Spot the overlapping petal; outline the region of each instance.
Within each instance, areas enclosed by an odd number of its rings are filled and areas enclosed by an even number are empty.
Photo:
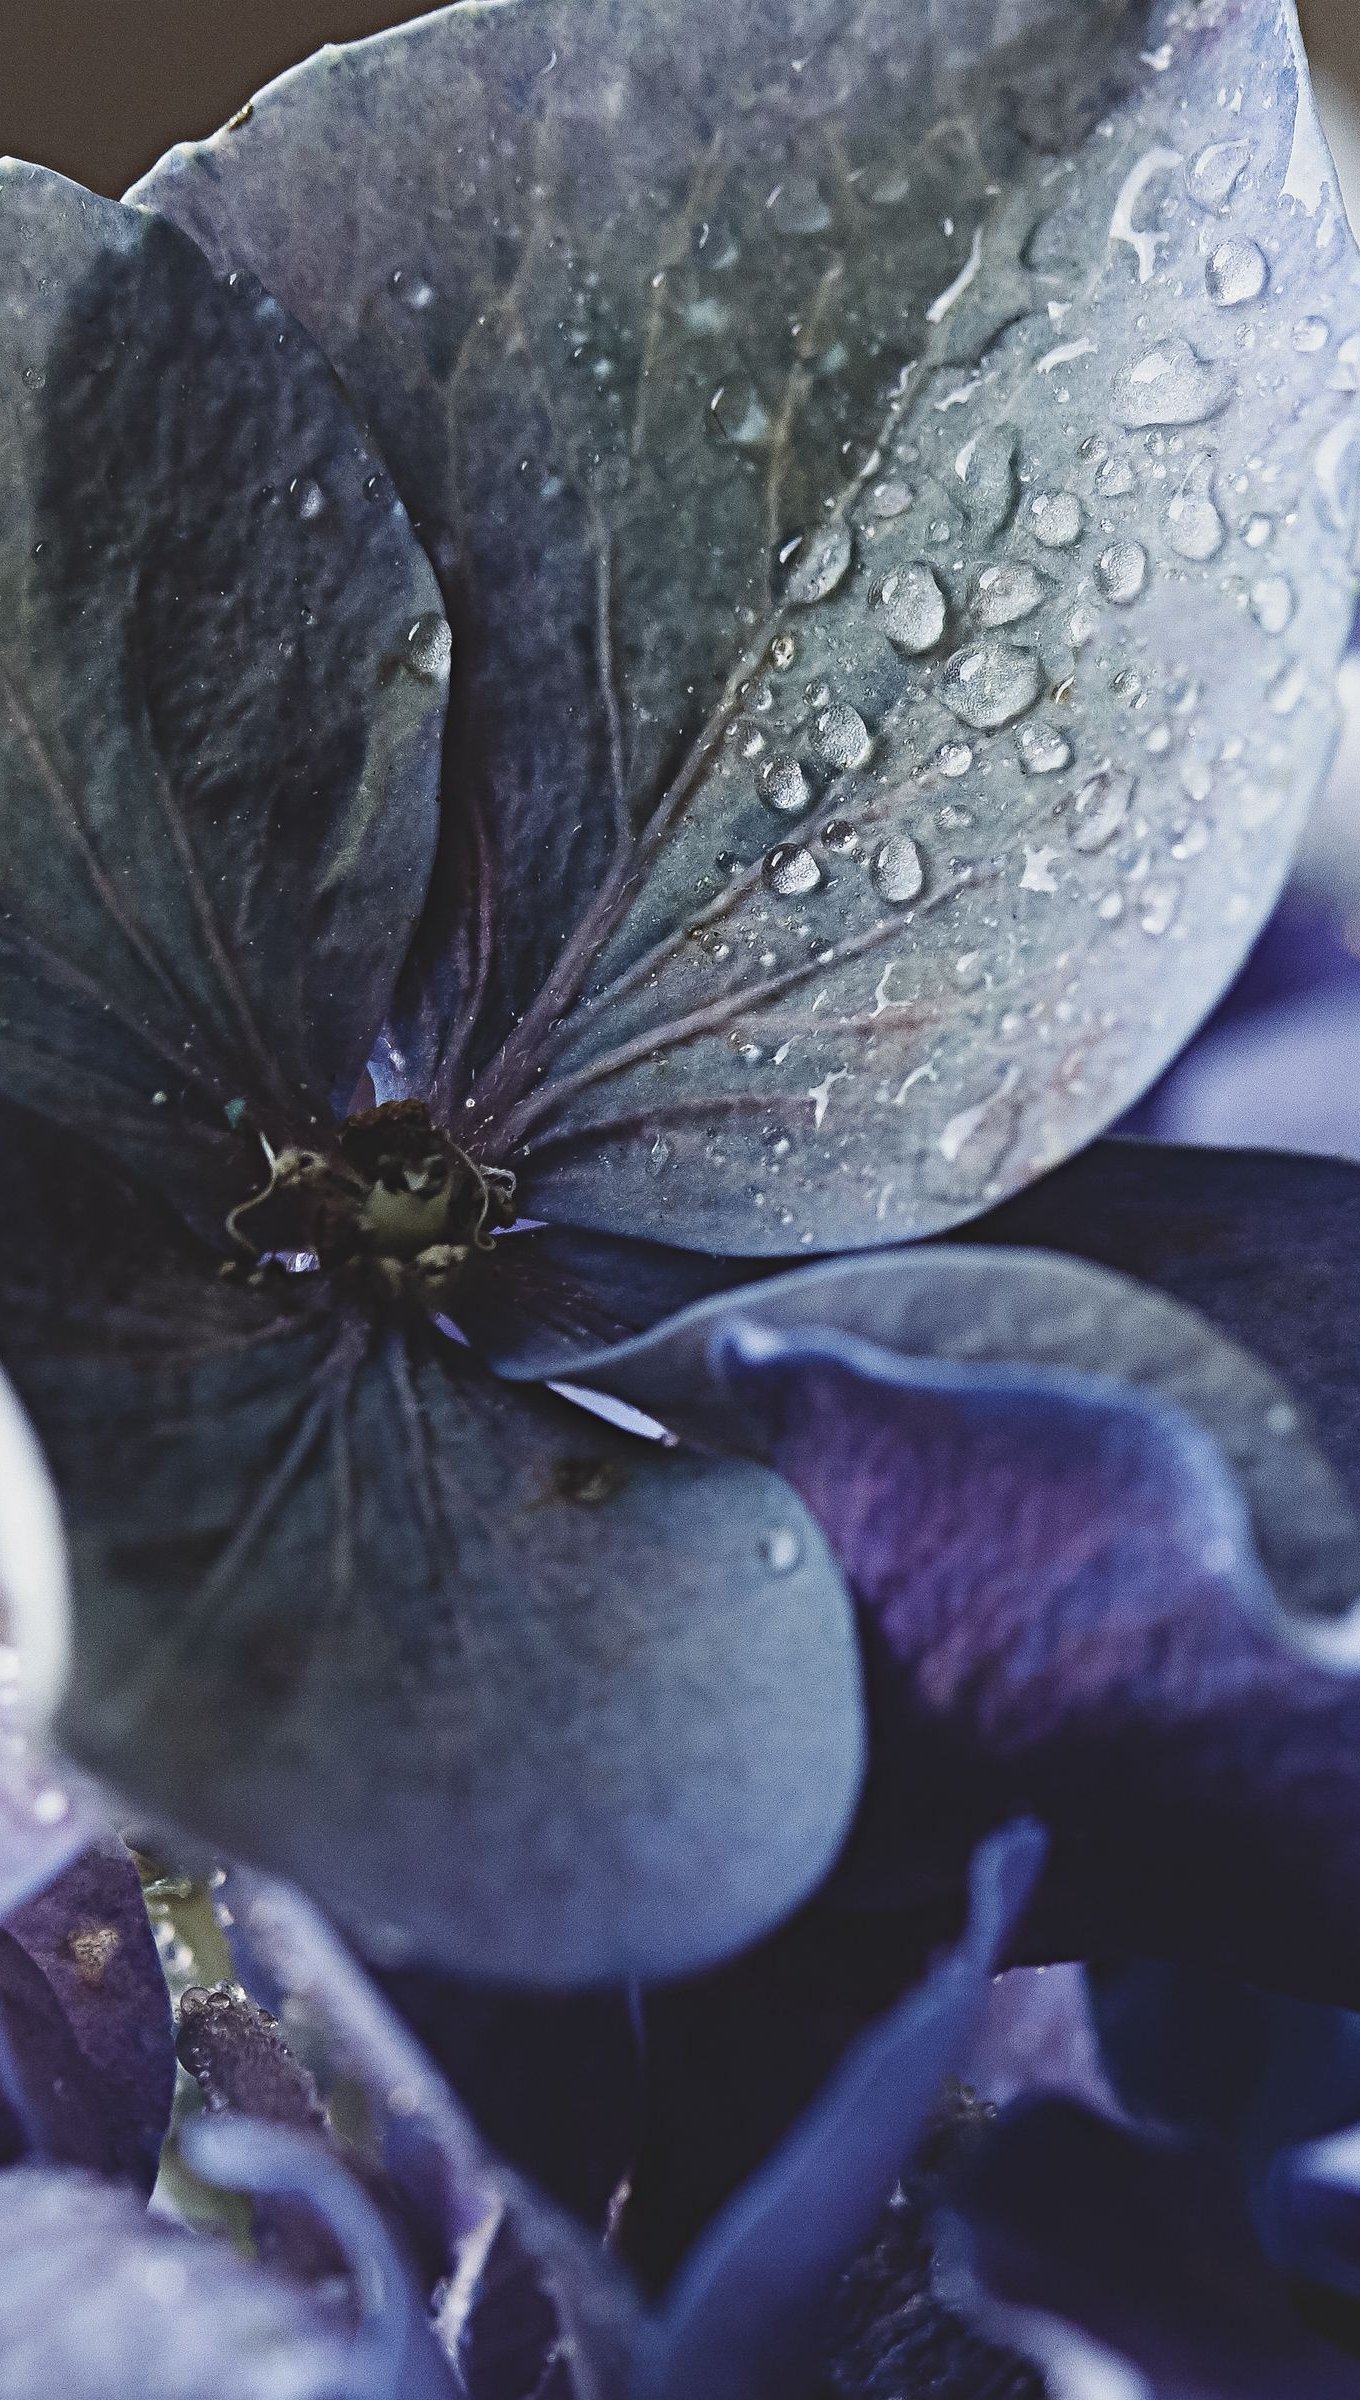
[[[458,650],[443,859],[394,1036],[393,1072],[452,1107],[473,1075],[471,1126],[525,1165],[535,1215],[748,1255],[881,1243],[960,1221],[1089,1139],[1151,1079],[1223,989],[1271,905],[1333,733],[1331,670],[1350,632],[1356,272],[1285,0],[1250,11],[979,2],[950,20],[898,5],[528,0],[512,9],[453,8],[285,76],[214,141],[173,154],[137,190],[227,266],[248,266],[309,326],[371,423],[440,575]]]
[[[220,279],[172,228],[13,162],[0,173],[5,442],[0,481],[0,1001],[5,1021],[0,1087],[144,1173],[220,1239],[226,1208],[258,1179],[259,1149],[246,1127],[297,1137],[348,1102],[386,1007],[430,874],[448,639],[434,581],[399,502],[327,365],[299,327],[245,275]]]
[[[729,1374],[767,1430],[774,1458],[825,1528],[862,1606],[874,1771],[843,1875],[859,1898],[898,1906],[958,1871],[956,1844],[1000,1817],[1029,1809],[1053,1827],[1054,1853],[1031,1936],[1038,1956],[1085,1956],[1113,1949],[1186,1956],[1300,1993],[1355,2005],[1360,1979],[1349,1901],[1360,1853],[1360,1799],[1354,1770],[1360,1684],[1317,1663],[1273,1602],[1241,1496],[1216,1447],[1187,1415],[1106,1381],[1023,1368],[968,1369],[895,1356],[842,1335],[776,1335],[756,1329],[729,1337]]]

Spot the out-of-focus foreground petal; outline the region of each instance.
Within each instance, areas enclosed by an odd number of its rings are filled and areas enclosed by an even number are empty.
[[[13,2075],[27,2106],[10,2155],[22,2154],[33,2128],[50,2163],[72,2155],[108,2175],[153,2188],[175,2085],[175,2047],[170,1999],[134,1861],[117,1837],[106,1836],[6,1919],[0,1931],[0,1966],[16,1968],[18,1951],[40,1978],[40,1987],[27,1977],[1,2011]],[[55,2129],[72,2118],[72,2099],[82,2120],[80,2147],[73,2155]],[[63,2090],[66,2078],[78,2085],[78,2095]]]
[[[835,2282],[863,2250],[939,2105],[944,2079],[959,2067],[985,2010],[992,1976],[1022,1919],[1043,1857],[1045,1839],[1036,1825],[1018,1825],[984,1845],[973,1862],[971,1917],[962,1943],[886,2022],[864,2037],[787,2142],[705,2236],[667,2297],[631,2388],[640,2400],[800,2400],[816,2391],[822,2378],[822,2345]]]
[[[297,69],[211,141],[173,154],[137,188],[225,266],[251,267],[316,336],[372,426],[441,577],[457,649],[445,849],[396,1033],[406,1075],[452,1108],[475,1070],[471,1131],[514,1152],[533,1215],[744,1254],[877,1245],[958,1222],[1088,1140],[1147,1084],[1216,999],[1271,906],[1333,737],[1332,673],[1350,632],[1356,448],[1353,260],[1287,0],[1243,10],[1025,0],[936,15],[885,0],[848,15],[839,0],[528,0],[447,11]]]
[[[427,562],[334,377],[304,332],[246,274],[222,280],[173,228],[12,161],[0,168],[0,300],[7,325],[0,388],[8,428],[0,474],[0,1009],[0,1092],[48,1113],[147,1175],[225,1244],[223,1216],[257,1179],[260,1151],[243,1124],[297,1137],[351,1095],[387,1004],[429,878],[449,637]]]
[[[111,1177],[62,1178],[63,1139],[15,1114],[0,1164],[0,1191],[26,1228],[24,1289],[0,1261],[0,1350],[40,1431],[64,1498],[77,1611],[77,1660],[60,1719],[70,1750],[145,1809],[188,1825],[228,1851],[285,1868],[393,1964],[412,1959],[480,1975],[560,1984],[664,1973],[726,1953],[794,1906],[833,1863],[858,1795],[863,1748],[859,1658],[842,1578],[816,1528],[788,1487],[759,1465],[682,1454],[619,1432],[551,1394],[506,1386],[431,1326],[321,1307],[320,1277],[279,1275],[262,1292],[222,1284],[190,1239],[148,1250],[134,1198]],[[118,1251],[100,1247],[100,1193]]]
[[[907,1360],[841,1335],[778,1335],[754,1325],[726,1336],[727,1371],[745,1406],[764,1423],[776,1461],[826,1530],[863,1609],[873,1750],[869,1793],[847,1856],[847,1889],[895,1905],[960,1871],[959,1846],[1002,1818],[1027,1810],[1052,1827],[1054,1849],[1030,1936],[1030,1956],[1077,1957],[1130,1949],[1215,1963],[1247,1978],[1353,2006],[1360,1997],[1360,1955],[1351,1900],[1360,1866],[1360,1681],[1317,1664],[1273,1602],[1240,1493],[1213,1441],[1181,1411],[1097,1377]]]
[[[239,2258],[228,2243],[194,2237],[146,2211],[133,2196],[73,2172],[18,2167],[0,2176],[0,2400],[108,2400],[111,2393],[130,2400],[394,2400],[398,2390],[379,2342],[358,2340],[342,2309],[326,2309],[306,2290]],[[456,2389],[448,2379],[419,2387],[422,2396]]]

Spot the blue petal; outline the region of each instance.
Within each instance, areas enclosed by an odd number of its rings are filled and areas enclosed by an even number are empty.
[[[490,10],[452,8],[289,74],[214,140],[172,155],[138,190],[225,265],[248,265],[309,326],[371,422],[441,576],[458,649],[443,854],[395,1034],[410,1079],[524,1161],[533,1215],[736,1254],[878,1245],[961,1221],[1109,1124],[1176,1050],[1230,978],[1271,904],[1331,742],[1331,671],[1349,636],[1356,417],[1329,331],[1354,312],[1357,279],[1287,0],[1214,15],[1033,0],[952,12],[834,0],[542,0]],[[1214,830],[1186,797],[1215,775]]]
[[[1045,1838],[1034,1825],[1018,1825],[984,1845],[973,1862],[971,1918],[962,1944],[890,2018],[856,2046],[820,2099],[757,2179],[742,2192],[688,2261],[642,2354],[632,2390],[639,2400],[799,2400],[820,2382],[819,2338],[836,2280],[865,2246],[938,2105],[943,2080],[960,2065],[984,2009],[993,1973],[1025,1912],[1043,1858]]]
[[[303,1136],[353,1093],[389,998],[430,876],[448,635],[431,573],[337,383],[307,337],[247,276],[221,281],[190,243],[144,213],[98,199],[53,175],[10,162],[0,170],[0,292],[6,329],[0,384],[8,430],[0,473],[0,557],[9,596],[0,641],[0,1092],[46,1112],[151,1179],[225,1246],[223,1217],[257,1177],[260,1149],[244,1127]]]

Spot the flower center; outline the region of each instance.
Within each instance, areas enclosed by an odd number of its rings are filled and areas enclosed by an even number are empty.
[[[392,1296],[417,1298],[425,1308],[443,1306],[475,1251],[491,1249],[494,1234],[513,1223],[515,1178],[503,1169],[480,1167],[433,1122],[424,1103],[409,1099],[361,1113],[342,1124],[332,1152],[288,1147],[271,1156],[267,1188],[236,1208],[227,1221],[232,1239],[258,1261],[313,1255],[325,1271],[366,1278]]]

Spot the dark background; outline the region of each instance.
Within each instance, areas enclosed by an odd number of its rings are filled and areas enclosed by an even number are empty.
[[[409,0],[231,0],[0,0],[0,149],[68,173],[96,189],[117,195],[174,141],[211,132],[260,85],[328,40],[349,40],[427,12]],[[1316,60],[1360,89],[1360,0],[1311,0],[1302,13]]]

